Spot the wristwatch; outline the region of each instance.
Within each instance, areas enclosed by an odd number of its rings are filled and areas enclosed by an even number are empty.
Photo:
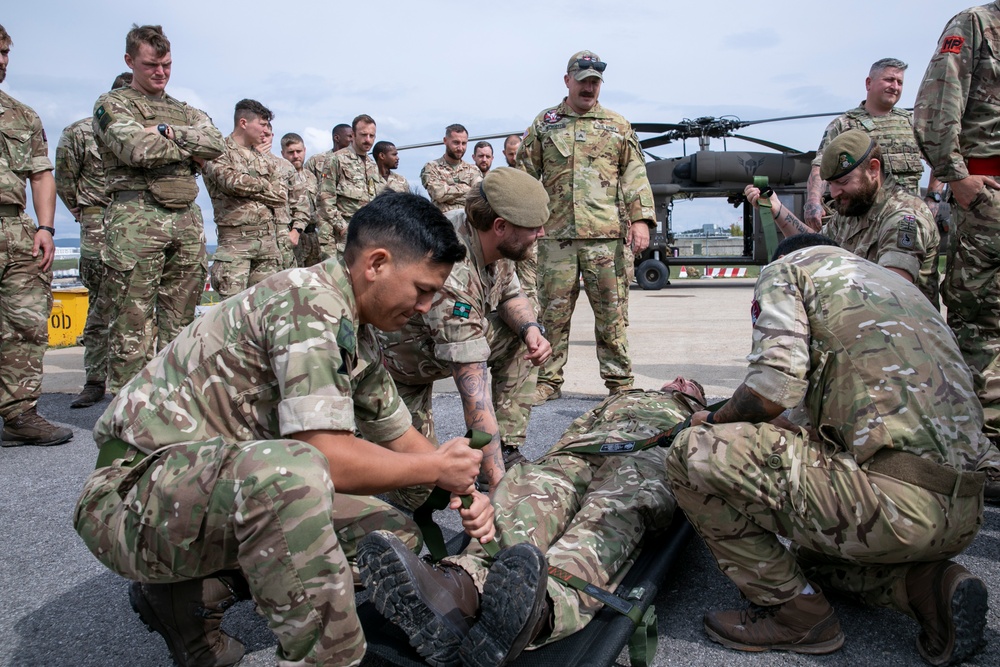
[[[541,324],[537,322],[534,321],[523,324],[520,328],[519,337],[522,341],[525,339],[525,335],[527,331],[530,327],[537,327],[543,336],[547,333],[546,328]]]
[[[940,192],[932,192],[928,191],[924,198],[929,199],[939,204],[942,200],[942,196]]]
[[[162,123],[157,126],[158,131],[162,136],[167,137],[167,132],[169,128],[169,125],[165,123]]]

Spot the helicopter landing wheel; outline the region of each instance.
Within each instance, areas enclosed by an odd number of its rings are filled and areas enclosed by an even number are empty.
[[[648,259],[640,263],[636,271],[636,280],[640,287],[645,290],[659,290],[669,284],[669,269],[664,263],[656,259]]]

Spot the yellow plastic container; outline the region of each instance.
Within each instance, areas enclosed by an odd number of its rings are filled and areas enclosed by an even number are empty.
[[[88,290],[83,287],[68,288],[53,290],[53,307],[48,323],[49,347],[62,347],[78,345],[78,337],[82,336],[89,304]]]

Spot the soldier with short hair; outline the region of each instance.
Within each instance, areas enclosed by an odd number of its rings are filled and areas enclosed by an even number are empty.
[[[517,152],[522,142],[522,138],[521,135],[513,134],[507,136],[504,142],[504,146],[503,153],[508,167],[517,167],[516,156]]]
[[[466,259],[456,265],[427,313],[415,314],[401,330],[381,335],[386,365],[414,419],[414,424],[430,441],[435,441],[431,399],[434,381],[453,376],[462,400],[466,426],[489,433],[493,438],[484,450],[483,481],[494,490],[509,464],[522,457],[518,448],[524,443],[530,414],[533,387],[527,382],[530,368],[544,362],[551,350],[529,302],[521,291],[511,260],[518,260],[544,233],[543,225],[548,217],[548,197],[539,182],[520,171],[504,167],[488,174],[481,187],[468,192],[465,210],[449,213],[467,250]]]
[[[483,177],[487,174],[491,167],[493,160],[493,149],[490,143],[486,141],[480,141],[475,145],[473,158],[474,162],[479,169]]]
[[[447,126],[444,139],[445,153],[441,158],[426,163],[420,172],[420,179],[430,198],[442,212],[461,210],[465,202],[465,196],[482,178],[482,174],[478,168],[462,159],[467,149],[468,130],[458,123]]]
[[[399,157],[397,148],[393,143],[386,141],[379,141],[373,146],[372,155],[378,166],[380,174],[386,183],[385,190],[400,192],[410,192],[410,186],[406,179],[394,170],[398,169],[399,163]]]
[[[373,199],[384,187],[385,183],[374,160],[368,154],[375,142],[376,124],[373,118],[366,114],[361,114],[352,121],[353,141],[348,147],[338,150],[326,159],[318,160],[313,166],[317,179],[316,207],[321,254],[326,257],[342,251],[348,222],[354,213]]]
[[[304,168],[306,157],[306,149],[302,137],[296,133],[286,133],[281,139],[281,156],[293,166],[297,177],[304,189],[308,204],[309,222],[298,237],[298,242],[295,246],[295,254],[298,265],[304,267],[311,266],[321,261],[318,237],[315,219],[315,205],[317,181],[315,175],[309,170]]]
[[[952,198],[952,236],[942,289],[949,324],[956,334],[963,357],[973,371],[976,393],[984,408],[986,434],[996,442],[1000,442],[1000,234],[1000,136],[997,132],[997,104],[1000,86],[996,73],[1000,68],[1000,54],[992,45],[1000,25],[1000,1],[964,10],[952,18],[943,31],[918,92],[914,111],[916,139],[936,178],[949,186]],[[991,482],[993,500],[1000,498],[1000,478]]]
[[[350,146],[354,139],[354,131],[352,125],[341,123],[334,126],[332,130],[333,146],[332,153],[341,150]]]
[[[982,433],[982,411],[975,397],[971,374],[943,317],[910,282],[812,233],[784,239],[757,282],[752,305],[753,341],[746,377],[729,401],[715,412],[699,411],[692,416],[691,427],[679,433],[666,457],[666,475],[677,501],[726,574],[750,603],[747,609],[709,612],[703,621],[709,638],[733,649],[752,651],[773,649],[820,655],[839,649],[845,638],[836,615],[822,588],[842,590],[870,604],[897,610],[919,621],[918,651],[932,665],[957,664],[978,648],[986,622],[987,590],[983,583],[951,559],[971,544],[982,523],[984,467],[996,465],[1000,455]],[[796,408],[791,417],[779,419],[784,410]]]
[[[219,157],[225,148],[224,138],[205,113],[165,94],[171,71],[170,43],[160,26],[136,26],[127,34],[125,62],[133,72],[132,86],[105,93],[95,102],[93,123],[111,202],[105,216],[106,244],[102,252],[113,318],[109,332],[109,390],[117,393],[129,378],[138,373],[155,350],[164,348],[192,320],[204,289],[207,262],[202,215],[195,201],[198,191],[196,176],[207,161]],[[149,336],[154,321],[159,345]]]
[[[670,524],[677,506],[662,474],[663,451],[660,447],[605,455],[574,451],[585,446],[633,443],[664,435],[706,404],[702,386],[680,376],[657,391],[627,391],[610,396],[592,410],[576,419],[553,447],[537,461],[516,464],[502,480],[494,498],[498,544],[505,549],[491,562],[480,545],[472,545],[463,553],[432,565],[415,558],[392,533],[376,532],[366,537],[359,548],[359,564],[375,608],[405,631],[418,651],[433,664],[462,664],[478,667],[502,665],[514,660],[524,648],[558,641],[586,627],[601,607],[601,602],[546,576],[546,567],[558,568],[604,590],[626,575],[647,532],[663,530]]]
[[[36,407],[41,391],[43,358],[48,342],[47,320],[52,306],[51,267],[55,251],[53,239],[56,191],[45,133],[38,115],[29,107],[0,90],[0,136],[13,138],[0,142],[0,319],[3,323],[3,332],[0,336],[0,418],[4,419],[0,444],[6,447],[22,445],[58,446],[72,438],[72,430],[52,424],[38,414]],[[0,84],[6,77],[12,38],[0,24]],[[31,181],[32,201],[38,223],[37,228],[26,212],[26,181]]]
[[[819,231],[823,214],[822,198],[826,186],[819,173],[824,153],[829,143],[839,135],[851,129],[861,130],[871,135],[882,148],[884,170],[887,178],[892,177],[903,190],[913,196],[920,196],[919,184],[923,171],[923,166],[913,130],[913,112],[896,107],[901,95],[905,70],[909,65],[895,58],[884,58],[873,63],[865,83],[867,95],[860,105],[831,121],[825,131],[813,161],[807,185],[806,202],[804,208],[806,225],[813,231]]]
[[[938,257],[940,235],[932,214],[923,200],[903,190],[885,171],[885,154],[872,136],[860,130],[847,130],[829,143],[821,165],[820,176],[830,187],[835,213],[823,226],[822,233],[838,242],[842,247],[862,257],[896,272],[917,286],[937,309],[939,284]],[[812,231],[772,194],[770,198],[775,222],[786,238]],[[743,192],[752,205],[757,206],[760,190],[750,184]]]
[[[257,148],[264,158],[275,166],[277,184],[285,194],[285,205],[275,210],[273,231],[281,257],[281,270],[298,266],[295,251],[309,223],[311,208],[305,182],[288,161],[277,157],[272,153],[273,137],[273,128],[269,121],[262,142]]]
[[[218,239],[218,244],[210,271],[211,286],[223,299],[232,296],[282,269],[282,258],[275,235],[275,219],[278,211],[287,205],[287,192],[279,180],[279,168],[258,150],[269,128],[273,113],[256,100],[243,99],[236,104],[234,114],[234,130],[225,140],[225,149],[222,155],[204,165],[204,179],[212,200]]]
[[[91,406],[103,399],[106,393],[108,328],[111,315],[107,295],[102,293],[104,278],[104,267],[100,257],[105,242],[104,213],[111,200],[105,193],[105,177],[100,155],[94,136],[92,117],[86,117],[64,128],[57,147],[54,173],[57,194],[80,226],[80,255],[79,268],[81,281],[88,291],[88,309],[83,333],[85,384],[79,396],[70,404],[70,408],[83,408]],[[133,73],[126,71],[115,78],[111,90],[130,85]]]
[[[133,581],[129,597],[144,623],[162,635],[178,665],[234,665],[243,655],[243,646],[220,630],[223,612],[246,585],[276,636],[278,664],[357,665],[365,651],[364,637],[354,609],[355,576],[349,563],[358,540],[369,530],[389,528],[416,551],[422,544],[416,527],[408,517],[371,495],[410,485],[435,484],[456,494],[474,494],[471,508],[459,511],[472,537],[490,539],[494,516],[487,497],[473,491],[482,456],[459,437],[436,448],[417,431],[383,364],[373,328],[390,331],[403,326],[412,312],[425,312],[453,266],[466,254],[450,223],[425,198],[389,192],[358,212],[349,227],[344,254],[312,267],[281,272],[210,309],[124,387],[95,426],[95,441],[100,447],[96,470],[89,476],[76,508],[74,526],[93,555],[110,569]]]
[[[634,382],[627,340],[625,245],[629,245],[638,255],[648,246],[650,229],[655,223],[652,194],[637,137],[625,117],[601,106],[598,100],[607,64],[591,51],[581,51],[570,57],[564,79],[569,95],[559,104],[540,113],[531,124],[517,154],[518,166],[542,181],[550,196],[551,215],[546,237],[538,243],[537,287],[540,317],[554,349],[551,358],[539,369],[535,405],[560,397],[569,346],[570,323],[582,280],[595,317],[595,341],[601,375],[610,393],[630,388]],[[620,216],[620,206],[625,215],[624,226]]]

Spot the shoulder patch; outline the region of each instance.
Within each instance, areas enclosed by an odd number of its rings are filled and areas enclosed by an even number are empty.
[[[339,347],[344,350],[350,355],[356,354],[357,342],[356,333],[352,322],[347,319],[342,319],[338,330],[336,340]]]
[[[561,115],[554,109],[553,109],[546,112],[543,119],[545,123],[552,124],[556,123],[561,119]]]
[[[951,35],[943,38],[941,45],[940,53],[944,54],[945,53],[959,54],[964,44],[965,38],[957,35]]]
[[[96,118],[102,131],[105,131],[108,125],[112,122],[113,118],[110,113],[106,111],[103,105],[96,110],[95,115]]]
[[[899,223],[897,237],[897,247],[909,250],[915,247],[916,232],[917,228],[916,217],[912,215],[905,215]]]
[[[456,301],[453,308],[452,315],[460,318],[467,319],[470,317],[472,308],[470,304],[458,301]]]
[[[757,321],[761,313],[761,308],[758,301],[754,299],[751,305],[751,316],[752,324],[756,324]]]

